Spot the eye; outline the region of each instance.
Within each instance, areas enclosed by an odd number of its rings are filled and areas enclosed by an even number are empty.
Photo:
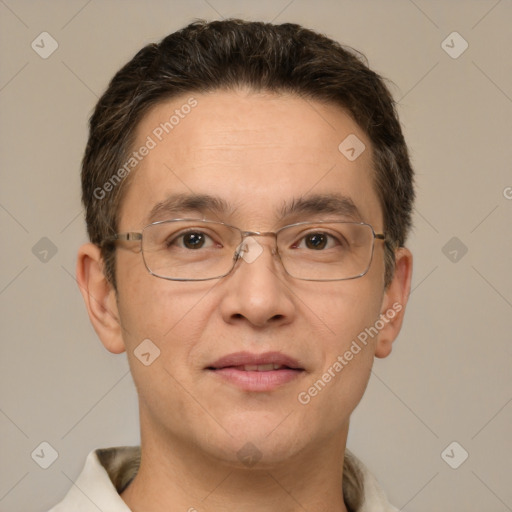
[[[305,248],[319,251],[327,248],[332,248],[341,244],[341,242],[333,236],[327,233],[323,232],[311,232],[302,237],[299,242],[294,245],[294,247],[299,248]]]
[[[195,250],[211,247],[214,243],[210,236],[203,232],[195,230],[196,231],[191,231],[183,232],[168,239],[165,245],[169,248],[173,246],[186,249]]]

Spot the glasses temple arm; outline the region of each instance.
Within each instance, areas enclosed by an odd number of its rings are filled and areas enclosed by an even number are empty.
[[[137,241],[142,240],[142,233],[138,232],[129,232],[125,233],[119,233],[103,239],[103,243],[107,242],[124,241]]]

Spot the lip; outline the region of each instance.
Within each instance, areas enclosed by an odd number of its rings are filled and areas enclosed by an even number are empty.
[[[292,369],[303,369],[297,360],[279,352],[267,352],[259,354],[256,354],[248,352],[237,352],[222,357],[208,366],[208,368],[221,369],[221,368],[248,365],[255,365],[276,364],[286,366]]]
[[[204,369],[245,391],[270,391],[294,380],[304,373],[304,368],[302,368],[297,360],[279,352],[269,352],[258,354],[246,352],[237,352],[222,357]],[[241,367],[248,365],[267,365],[270,364],[278,365],[286,367],[281,369],[262,371],[245,370]]]

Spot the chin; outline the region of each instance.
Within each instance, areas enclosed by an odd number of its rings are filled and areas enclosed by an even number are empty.
[[[225,431],[209,437],[205,442],[204,450],[217,459],[221,460],[230,466],[253,468],[260,469],[269,468],[292,458],[304,449],[309,441],[314,437],[313,432],[307,432],[298,425],[291,422],[291,418],[285,419],[286,415],[273,415],[267,413],[265,419],[260,412],[258,417],[254,414],[244,414],[245,418],[223,423],[231,436],[227,436]]]
[[[288,462],[301,451],[299,446],[286,439],[282,439],[271,441],[268,440],[252,441],[248,438],[235,440],[228,446],[225,444],[216,448],[211,445],[208,446],[208,450],[214,458],[230,467],[241,469],[245,468],[249,470],[267,470]]]

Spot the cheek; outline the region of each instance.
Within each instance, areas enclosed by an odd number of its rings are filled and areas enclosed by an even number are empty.
[[[340,282],[334,286],[325,288],[317,303],[316,307],[329,329],[331,342],[328,344],[337,351],[346,349],[357,336],[367,328],[375,323],[379,316],[382,298],[382,294],[377,292],[378,288],[378,280],[368,274],[362,278]]]
[[[148,274],[138,279],[132,278],[128,283],[119,283],[119,312],[127,354],[133,378],[142,403],[154,411],[153,417],[159,417],[161,407],[162,421],[171,421],[172,414],[190,407],[190,397],[184,390],[193,388],[194,365],[197,365],[197,358],[194,359],[194,349],[198,346],[209,315],[205,308],[208,303],[207,297],[211,284],[201,284],[202,288],[198,289],[189,283],[177,283],[156,278]]]
[[[322,364],[310,377],[298,401],[307,406],[332,419],[332,425],[348,420],[348,416],[359,402],[364,393],[369,379],[374,358],[374,346],[376,339],[371,328],[379,317],[380,309],[379,297],[371,280],[362,279],[347,281],[332,288],[326,289],[317,305],[328,332],[319,345],[323,351]]]
[[[130,358],[134,358],[134,352],[143,340],[149,339],[159,350],[159,362],[171,371],[183,372],[193,364],[191,353],[199,341],[211,314],[209,296],[211,288],[215,286],[215,282],[179,282],[166,280],[150,275],[145,268],[131,267],[130,272],[119,275],[118,283],[119,297],[118,304],[125,345]]]

